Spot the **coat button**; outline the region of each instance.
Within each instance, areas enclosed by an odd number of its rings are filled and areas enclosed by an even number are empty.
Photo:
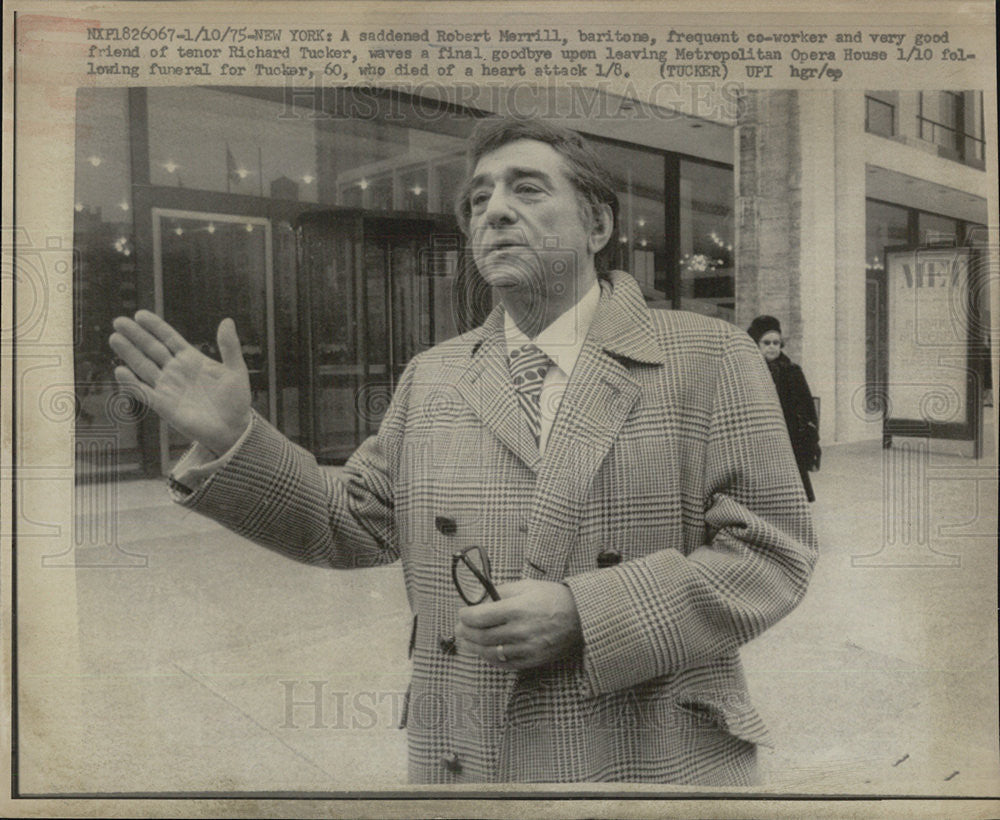
[[[454,655],[456,651],[456,640],[454,636],[451,635],[447,636],[441,636],[439,639],[439,647],[444,654],[449,655]]]
[[[597,566],[599,568],[605,568],[617,565],[621,562],[622,557],[620,552],[613,550],[604,550],[599,553],[596,560]]]
[[[435,519],[435,528],[442,534],[448,536],[454,535],[457,530],[457,525],[455,520],[444,516],[437,516]]]
[[[462,768],[461,763],[457,754],[453,752],[449,752],[442,755],[440,759],[441,765],[450,772],[456,774],[461,772]]]

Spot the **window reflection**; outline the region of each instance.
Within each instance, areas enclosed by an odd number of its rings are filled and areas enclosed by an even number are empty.
[[[315,122],[306,117],[282,117],[285,107],[279,102],[205,88],[151,88],[147,91],[149,131],[150,181],[155,185],[317,202],[317,165]]]
[[[959,225],[958,220],[942,216],[921,212],[918,216],[918,225],[919,245],[954,245],[958,243],[959,233]]]
[[[866,271],[881,271],[884,267],[884,250],[888,247],[908,244],[908,210],[902,207],[869,200],[867,204],[866,233]]]
[[[400,125],[374,121],[355,122],[348,128],[325,128],[319,134],[319,149],[323,200],[332,204],[384,211],[410,211],[426,213],[452,213],[454,198],[464,177],[465,138],[429,132]]]
[[[680,308],[718,317],[731,322],[735,320],[734,271],[733,177],[731,169],[683,160],[680,164],[680,201],[679,266]]]
[[[884,270],[885,248],[909,244],[909,211],[905,208],[886,203],[869,200],[866,207],[866,252],[865,265],[866,287],[865,352],[866,384],[866,407],[869,412],[877,412],[884,406],[883,383],[885,379],[885,365],[883,316],[885,293]]]
[[[667,260],[665,218],[665,160],[661,154],[615,145],[594,143],[596,153],[614,178],[619,201],[619,220],[617,236],[611,238],[618,246],[616,266],[630,272],[637,281],[647,297],[661,300],[666,296]]]
[[[77,470],[82,474],[103,475],[111,471],[127,472],[139,468],[138,415],[141,409],[116,399],[117,389],[112,370],[114,364],[106,346],[112,319],[122,313],[131,314],[138,308],[128,136],[128,98],[126,89],[79,89],[77,99],[76,146],[76,168],[74,194],[74,300],[78,322],[76,330],[75,371],[78,437],[112,433],[118,442],[117,463],[99,463],[90,458],[101,448],[78,448]]]
[[[426,212],[428,203],[428,183],[429,173],[426,167],[411,168],[400,173],[401,201],[401,210],[415,212]]]
[[[899,92],[867,92],[865,99],[865,131],[890,138],[895,135],[896,100]]]

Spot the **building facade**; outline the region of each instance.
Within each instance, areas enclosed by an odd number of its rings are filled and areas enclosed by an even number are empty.
[[[986,220],[986,150],[980,92],[760,92],[663,106],[622,98],[552,89],[466,104],[372,89],[192,88],[80,89],[77,99],[75,277],[78,472],[81,477],[161,475],[187,443],[116,391],[107,341],[112,317],[144,307],[158,311],[192,342],[214,356],[216,323],[224,316],[234,317],[249,367],[255,408],[324,461],[340,461],[377,427],[398,375],[412,355],[480,321],[492,298],[471,270],[451,207],[465,173],[465,140],[476,120],[498,112],[551,115],[586,134],[615,178],[621,206],[615,265],[633,273],[652,305],[697,311],[745,326],[760,311],[781,317],[793,357],[802,361],[821,406],[824,442],[871,438],[878,408],[857,400],[879,378],[877,261],[890,244],[964,243]]]
[[[749,94],[737,122],[736,205],[737,214],[736,319],[744,327],[759,312],[781,318],[791,357],[803,366],[821,409],[821,439],[827,443],[881,438],[889,352],[884,344],[887,288],[883,266],[886,250],[899,247],[958,247],[970,244],[997,246],[987,230],[988,161],[993,157],[985,142],[982,92],[774,91]],[[989,277],[982,277],[976,296],[977,328],[983,331],[979,384],[988,387],[989,315]]]

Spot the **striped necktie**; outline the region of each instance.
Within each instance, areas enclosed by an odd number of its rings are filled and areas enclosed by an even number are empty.
[[[510,351],[509,356],[510,369],[517,396],[537,445],[540,439],[540,395],[544,378],[551,363],[550,358],[536,345],[529,343]]]

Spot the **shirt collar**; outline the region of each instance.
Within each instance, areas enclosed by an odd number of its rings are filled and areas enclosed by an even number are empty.
[[[505,316],[504,330],[508,351],[533,341],[568,377],[572,372],[579,355],[600,301],[600,286],[596,280],[592,286],[577,303],[558,317],[538,334],[536,338],[532,340],[519,329],[508,312]]]

